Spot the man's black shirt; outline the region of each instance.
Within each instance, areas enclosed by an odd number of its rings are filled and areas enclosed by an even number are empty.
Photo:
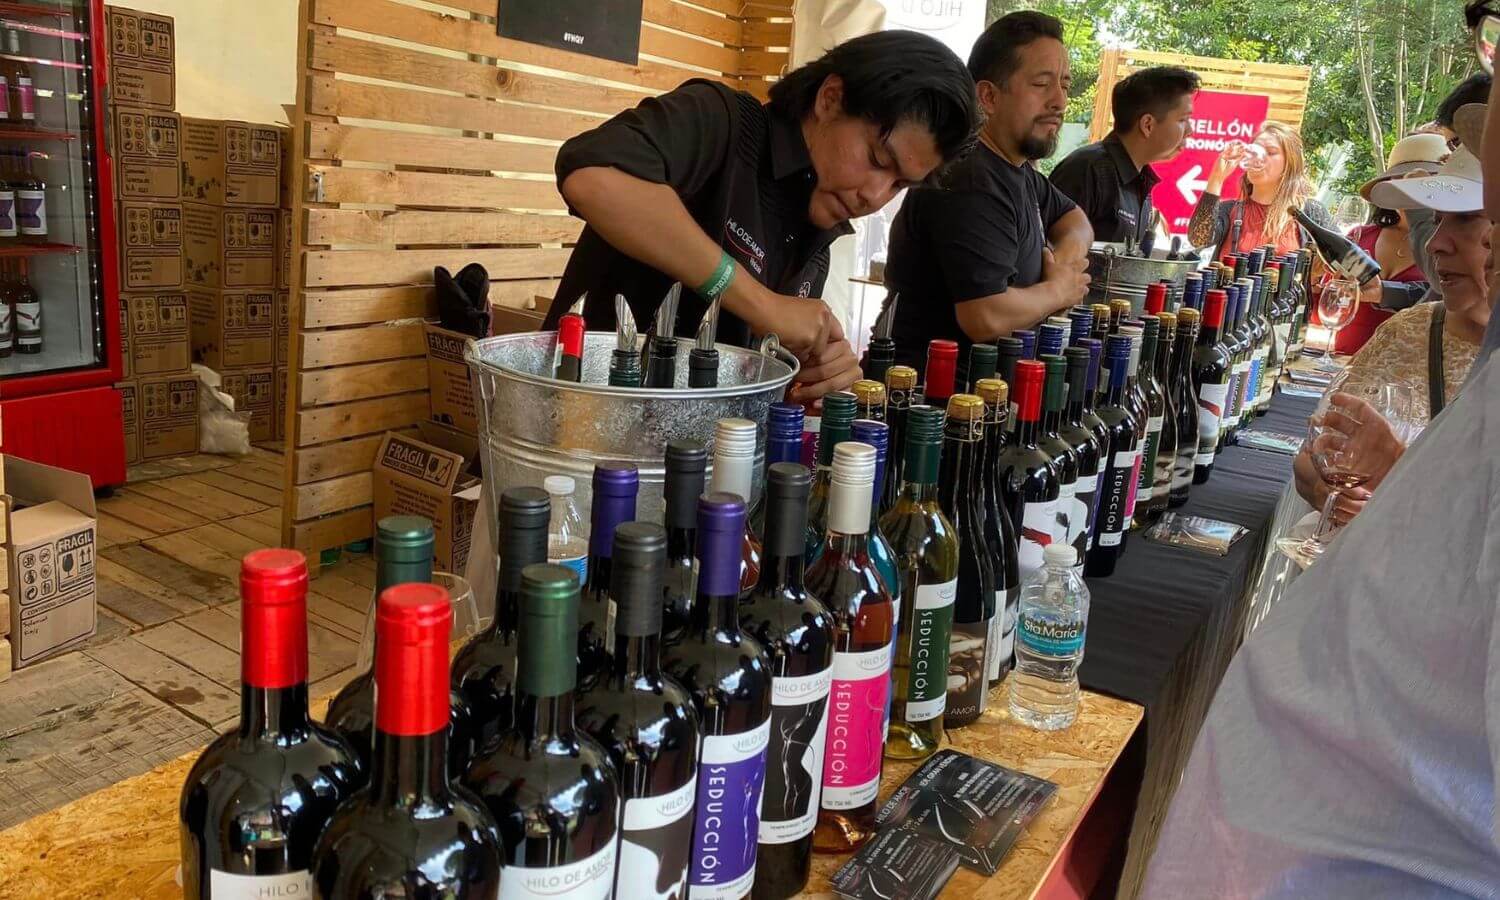
[[[638,178],[672,187],[700,227],[734,259],[740,270],[735,278],[751,277],[780,294],[820,297],[828,274],[828,247],[834,239],[853,230],[847,224],[821,231],[807,220],[808,201],[817,180],[799,123],[775,114],[752,95],[696,78],[668,93],[653,98],[566,142],[558,152],[556,172],[559,185],[576,169],[610,166]],[[590,330],[614,330],[614,295],[623,294],[644,334],[673,279],[617,250],[590,227],[586,227],[567,265],[545,325],[549,329],[580,295],[588,293],[584,314]],[[677,335],[692,336],[708,304],[684,284],[676,325]],[[719,317],[718,341],[748,347],[751,337],[744,322],[726,310]],[[642,209],[637,227],[651,229],[654,211]]]
[[[1042,277],[1042,255],[1050,228],[1075,206],[1030,165],[1015,166],[981,143],[949,172],[942,188],[915,188],[910,190],[892,226],[885,280],[888,291],[900,294],[892,335],[897,344],[897,362],[924,371],[927,345],[933,339],[953,339],[960,345],[959,377],[966,375],[970,341],[959,326],[954,307],[960,303],[1036,284]]]
[[[1127,236],[1139,243],[1152,227],[1154,215],[1151,192],[1160,179],[1149,165],[1137,169],[1127,150],[1116,134],[1111,134],[1101,141],[1081,147],[1059,162],[1051,175],[1051,182],[1084,211],[1093,227],[1095,241],[1122,243]]]

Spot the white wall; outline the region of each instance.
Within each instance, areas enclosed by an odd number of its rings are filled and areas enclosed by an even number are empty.
[[[120,6],[172,16],[175,20],[177,68],[177,110],[184,115],[207,118],[228,118],[267,123],[287,123],[282,105],[295,103],[295,70],[298,0],[120,0]]]

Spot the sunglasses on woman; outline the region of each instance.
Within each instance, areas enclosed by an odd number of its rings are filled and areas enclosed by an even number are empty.
[[[1474,34],[1476,52],[1480,65],[1486,73],[1493,74],[1495,51],[1500,42],[1500,8],[1489,0],[1478,0],[1467,5],[1465,9],[1465,19],[1468,26]]]

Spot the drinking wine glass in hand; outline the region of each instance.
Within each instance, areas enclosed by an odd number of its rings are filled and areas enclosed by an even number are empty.
[[[1317,363],[1318,368],[1326,372],[1338,372],[1342,367],[1331,358],[1331,351],[1339,331],[1354,319],[1361,290],[1356,282],[1346,279],[1331,279],[1325,284],[1319,297],[1318,310],[1320,322],[1329,332],[1322,357]]]

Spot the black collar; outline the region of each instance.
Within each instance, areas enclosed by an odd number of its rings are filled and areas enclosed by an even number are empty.
[[[1115,167],[1122,184],[1128,184],[1139,178],[1143,179],[1148,187],[1154,185],[1159,179],[1153,169],[1148,165],[1138,169],[1125,146],[1117,134],[1111,133],[1101,141],[1101,145]]]
[[[768,110],[770,122],[771,175],[778,181],[790,180],[810,195],[816,184],[817,178],[800,123],[785,117],[772,110]],[[853,223],[845,222],[821,233],[834,237],[854,233]]]

